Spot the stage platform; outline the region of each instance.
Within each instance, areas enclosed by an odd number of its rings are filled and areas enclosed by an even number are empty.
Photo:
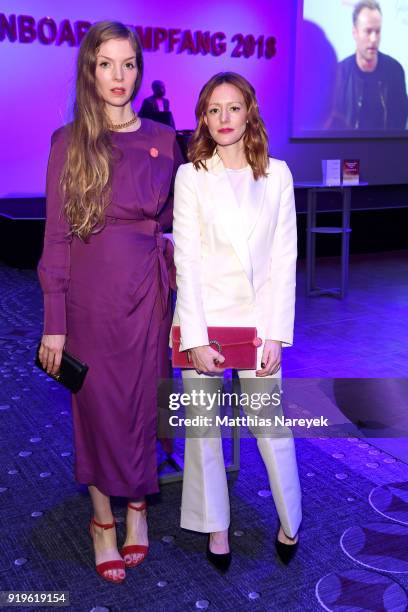
[[[406,228],[408,224],[408,185],[390,185],[388,186],[367,186],[353,190],[351,204],[351,232],[350,254],[380,252],[408,248],[408,242]],[[0,261],[17,268],[35,268],[41,255],[45,221],[45,197],[13,198],[0,199]],[[327,226],[339,224],[341,216],[341,200],[338,193],[326,193],[319,196],[319,225]],[[305,257],[306,243],[306,229],[307,189],[298,187],[295,191],[298,225],[298,247],[300,260]],[[317,257],[338,255],[340,251],[340,237],[321,235],[317,244]]]

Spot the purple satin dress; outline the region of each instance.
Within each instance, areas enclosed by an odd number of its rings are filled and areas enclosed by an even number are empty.
[[[100,232],[92,235],[87,243],[68,236],[69,227],[63,215],[59,181],[66,154],[67,128],[62,128],[53,134],[47,177],[47,216],[43,255],[37,268],[44,295],[45,320],[44,334],[67,334],[66,349],[90,366],[83,388],[73,398],[73,411],[75,446],[75,475],[79,483],[96,485],[104,494],[138,498],[158,491],[156,448],[157,408],[156,383],[158,375],[166,375],[167,343],[171,319],[169,289],[172,266],[172,244],[160,233],[172,224],[172,201],[168,198],[177,167],[182,161],[173,130],[144,118],[139,131],[124,133],[112,132],[112,139],[120,153],[113,169],[111,204],[106,208],[106,223]]]

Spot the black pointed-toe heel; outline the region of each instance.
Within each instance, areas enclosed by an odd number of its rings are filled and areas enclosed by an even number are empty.
[[[224,573],[228,570],[231,563],[231,552],[220,554],[213,553],[210,549],[210,533],[208,536],[206,554],[208,561],[218,570],[223,573]]]
[[[278,540],[278,536],[276,536],[275,545],[276,550],[278,557],[283,564],[288,565],[295,555],[298,548],[299,540],[294,544],[289,545],[283,543]]]

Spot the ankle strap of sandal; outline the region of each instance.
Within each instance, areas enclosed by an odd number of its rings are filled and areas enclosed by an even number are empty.
[[[116,521],[116,519],[114,518],[112,523],[108,523],[104,524],[97,522],[94,517],[91,519],[91,523],[105,530],[111,529],[111,528],[115,527]]]
[[[147,505],[146,502],[141,502],[143,503],[139,506],[136,506],[130,503],[128,503],[127,507],[134,510],[138,511],[142,511],[147,509]]]

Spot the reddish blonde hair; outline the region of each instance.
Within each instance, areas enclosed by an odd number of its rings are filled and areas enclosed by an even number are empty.
[[[139,90],[143,74],[143,59],[141,46],[138,38],[131,29],[119,22],[103,21],[94,24],[83,39],[79,51],[77,62],[76,97],[74,108],[74,118],[71,128],[66,160],[61,179],[61,184],[65,199],[65,212],[71,227],[71,233],[85,240],[103,224],[105,209],[110,199],[110,184],[112,164],[114,155],[109,130],[109,120],[105,112],[105,103],[97,91],[95,74],[98,50],[103,43],[112,39],[128,39],[135,52],[138,71],[134,89],[131,97],[132,101]]]
[[[248,113],[246,130],[243,137],[244,147],[246,158],[252,169],[255,179],[267,176],[268,160],[268,138],[264,123],[260,115],[254,88],[245,78],[235,72],[222,72],[213,76],[201,89],[195,111],[197,126],[191,138],[188,149],[188,157],[196,169],[203,168],[207,170],[205,161],[212,157],[216,147],[216,143],[212,138],[204,119],[209,103],[210,98],[215,88],[224,83],[230,84],[238,88],[242,93]]]

